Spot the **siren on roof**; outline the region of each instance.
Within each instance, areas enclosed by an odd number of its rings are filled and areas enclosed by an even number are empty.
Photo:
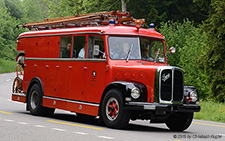
[[[115,21],[116,20],[113,19],[109,20],[109,25],[115,25]]]
[[[155,29],[155,27],[154,23],[151,23],[149,27],[149,29]]]

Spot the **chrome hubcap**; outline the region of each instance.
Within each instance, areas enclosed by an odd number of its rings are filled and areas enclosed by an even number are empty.
[[[38,103],[38,95],[36,91],[33,91],[31,95],[31,101],[30,105],[31,103],[31,108],[34,109],[37,107]]]

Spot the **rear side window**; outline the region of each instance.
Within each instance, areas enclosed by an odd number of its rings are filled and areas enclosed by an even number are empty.
[[[74,36],[73,39],[73,58],[78,58],[83,59],[85,56],[85,50],[86,36]]]
[[[59,58],[70,58],[71,50],[71,45],[72,37],[61,37],[60,48]]]

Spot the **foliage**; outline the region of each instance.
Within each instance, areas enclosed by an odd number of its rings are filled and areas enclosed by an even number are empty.
[[[206,44],[208,39],[205,32],[201,32],[196,28],[192,27],[193,29],[193,36],[189,37],[188,38],[184,44],[184,46],[180,52],[180,60],[179,65],[183,68],[184,72],[185,84],[187,85],[191,85],[195,86],[198,90],[199,96],[201,100],[209,98],[206,96],[208,95],[206,95],[209,90],[209,87],[207,82],[208,76],[206,72],[202,67],[200,63],[200,57],[204,55],[206,53],[205,50],[206,46],[207,48],[207,44]]]
[[[205,33],[206,32],[201,32],[199,29],[194,26],[193,22],[192,22],[188,20],[184,20],[183,23],[174,22],[170,21],[165,23],[161,23],[160,31],[165,37],[166,44],[169,49],[169,46],[174,46],[176,49],[176,53],[171,56],[168,57],[168,62],[171,66],[172,65],[181,67],[184,71],[185,86],[186,85],[191,85],[195,86],[198,90],[201,99],[204,99],[208,97],[204,94],[209,91],[209,88],[206,81],[207,77],[206,71],[201,69],[201,66],[199,65],[200,59],[200,57],[204,55],[205,51],[204,51],[207,46],[206,42],[207,42],[208,39]]]
[[[171,1],[165,0],[129,0],[128,4],[127,2],[127,7],[128,11],[132,11],[135,18],[145,18],[146,20],[146,27],[148,27],[150,23],[155,23],[155,25],[159,25],[161,21],[162,22],[166,22],[170,20],[171,21],[172,20],[182,22],[184,18],[185,19],[187,18],[195,22],[196,25],[201,23],[201,22],[207,18],[208,17],[206,17],[200,13],[200,9],[198,8],[196,4],[194,4],[192,0],[169,0]]]
[[[201,61],[202,68],[207,71],[206,72],[208,76],[207,82],[210,87],[210,89],[208,93],[207,93],[210,97],[216,99],[214,100],[223,101],[225,98],[225,69],[224,71],[225,65],[225,47],[225,7],[225,1],[223,0],[212,0],[211,6],[211,10],[209,12],[209,17],[203,25],[203,30],[206,32],[209,39],[207,43],[208,44],[208,48],[206,48],[206,54],[201,58],[202,62]]]
[[[15,31],[16,29],[16,25],[18,21],[13,17],[9,15],[11,14],[7,12],[7,9],[4,3],[4,1],[0,2],[3,4],[0,8],[0,28],[1,26],[0,35],[0,54],[1,58],[9,60],[12,60],[15,55],[16,51],[16,41],[17,35]]]
[[[184,20],[183,23],[184,24],[177,22],[170,21],[163,23],[162,21],[160,29],[158,30],[165,36],[166,46],[168,47],[172,46],[176,48],[176,54],[171,57],[169,55],[169,58],[168,63],[171,65],[179,65],[181,57],[180,59],[181,52],[180,54],[180,52],[183,48],[184,47],[186,42],[190,37],[194,36],[194,29],[193,23],[188,20]]]

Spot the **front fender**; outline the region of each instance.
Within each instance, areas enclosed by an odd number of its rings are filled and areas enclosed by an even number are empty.
[[[147,89],[145,85],[137,82],[133,82],[119,81],[116,81],[109,83],[105,89],[104,92],[105,93],[110,89],[115,88],[119,89],[123,95],[125,101],[125,97],[131,99],[131,101],[138,102],[136,101],[141,102],[147,102]],[[139,88],[141,93],[141,96],[137,99],[133,99],[130,94],[131,94],[131,90],[136,87]]]

